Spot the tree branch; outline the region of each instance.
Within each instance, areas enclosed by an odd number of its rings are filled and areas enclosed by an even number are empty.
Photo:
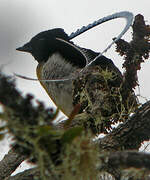
[[[144,141],[148,141],[150,138],[150,101],[148,101],[137,110],[137,112],[124,123],[120,125],[116,128],[110,133],[103,138],[99,140],[99,145],[100,149],[111,150],[130,150],[134,149],[138,150],[141,145],[142,142]]]
[[[14,151],[14,149],[12,149],[4,156],[3,160],[0,161],[0,180],[5,180],[3,179],[11,175],[16,169],[26,158],[26,156],[19,154]]]
[[[36,176],[39,177],[39,173],[40,174],[38,169],[36,168],[31,168],[33,169],[29,169],[17,174],[18,175],[12,176],[11,176],[5,179],[6,180],[34,180]]]
[[[120,174],[117,176],[115,176],[114,169],[117,173],[118,172],[117,169],[122,170],[122,171],[126,169],[133,168],[136,174],[138,174],[138,176],[143,175],[144,172],[145,176],[146,174],[150,173],[150,154],[147,154],[139,152],[113,152],[106,154],[107,153],[102,153],[100,156],[100,165],[99,169],[100,171],[104,171],[104,170],[114,175],[116,179],[119,178],[117,179],[121,178],[121,174]],[[17,174],[17,175],[6,178],[5,180],[33,180],[35,176],[39,177],[39,170],[36,168],[31,168],[33,169],[26,170],[22,172]],[[139,169],[143,169],[143,172],[140,172],[140,174],[138,173],[139,171]],[[48,179],[51,180],[51,178]],[[113,168],[113,173],[112,171]],[[137,177],[136,180],[138,179]],[[146,179],[145,177],[144,179]]]
[[[100,170],[104,170],[111,174],[115,176],[116,179],[123,179],[120,177],[125,176],[122,172],[126,169],[131,169],[132,171],[132,175],[130,176],[135,178],[133,179],[142,179],[138,177],[144,177],[144,180],[146,176],[150,173],[150,154],[148,154],[140,152],[127,152],[123,151],[125,152],[112,152],[107,155],[103,154],[102,154],[100,158],[102,162],[102,167],[100,167]],[[130,175],[128,174],[129,175],[125,174],[128,176],[128,179]],[[142,169],[140,172],[139,169]]]
[[[150,32],[150,26],[146,25],[144,19],[144,17],[140,14],[138,14],[135,18],[132,28],[133,28],[133,34],[132,41],[129,43],[121,39],[116,42],[117,46],[116,51],[122,56],[124,56],[125,62],[124,60],[123,66],[125,69],[124,77],[124,81],[122,85],[122,93],[124,94],[123,98],[126,99],[133,90],[138,84],[138,82],[137,71],[141,69],[141,63],[145,60],[149,58],[150,46],[149,40]]]

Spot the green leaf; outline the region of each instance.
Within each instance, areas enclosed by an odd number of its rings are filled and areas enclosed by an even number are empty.
[[[47,126],[42,126],[38,127],[37,132],[39,136],[46,136],[57,137],[61,137],[61,133],[62,135],[61,131],[54,130],[51,126],[45,125]]]
[[[75,127],[70,129],[66,131],[65,131],[61,139],[63,143],[71,143],[76,137],[80,136],[83,129],[82,127]]]

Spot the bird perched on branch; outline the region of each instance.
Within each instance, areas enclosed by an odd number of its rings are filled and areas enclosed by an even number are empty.
[[[116,113],[122,107],[119,101],[120,95],[118,89],[120,87],[122,80],[122,75],[119,70],[114,64],[110,58],[109,60],[106,56],[101,56],[95,61],[87,68],[82,73],[78,73],[99,54],[89,49],[82,48],[76,45],[70,40],[68,35],[60,28],[54,29],[42,32],[33,37],[30,41],[21,47],[17,48],[17,50],[25,52],[31,53],[32,55],[38,63],[37,70],[37,76],[41,84],[59,109],[65,114],[69,116],[73,109],[76,104],[80,104],[81,106],[80,113],[84,112],[92,114],[96,117],[101,115],[102,116],[109,117]],[[43,80],[62,79],[67,79],[65,78],[69,79],[65,81],[45,81]],[[106,122],[107,126],[109,127],[109,123]],[[72,77],[77,77],[73,80]],[[75,75],[80,74],[77,76]]]

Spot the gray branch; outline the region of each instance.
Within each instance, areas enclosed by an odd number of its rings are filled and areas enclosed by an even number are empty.
[[[5,179],[6,180],[35,180],[33,179],[37,176],[38,178],[39,174],[39,170],[36,168],[31,168],[33,169],[26,170],[22,172],[17,174],[18,175],[12,176],[11,176]]]
[[[11,175],[16,169],[25,159],[26,157],[22,155],[17,153],[12,149],[4,156],[3,160],[0,161],[0,180],[5,180],[3,179]]]
[[[102,171],[104,170],[108,172],[109,173],[114,174],[111,171],[111,170],[113,166],[113,170],[119,169],[120,172],[120,169],[124,170],[126,169],[133,168],[138,171],[138,169],[145,169],[146,174],[150,173],[150,154],[147,154],[139,152],[113,152],[107,154],[105,153],[100,155],[100,165],[99,170]],[[36,168],[31,168],[33,169],[26,170],[16,175],[5,179],[6,180],[32,180],[37,176],[38,178],[39,174],[39,170]],[[121,179],[121,175],[119,176],[118,177],[116,176],[115,178]],[[145,178],[142,180],[148,180],[148,176],[147,179]],[[50,180],[52,179],[54,178],[50,178]],[[132,178],[133,177],[129,178],[132,179]],[[137,180],[139,178],[135,179]],[[101,165],[102,163],[102,167]]]
[[[137,110],[137,112],[124,123],[120,125],[116,128],[114,130],[99,141],[99,147],[106,150],[138,150],[141,145],[142,142],[144,141],[148,141],[150,138],[150,101],[148,101]]]

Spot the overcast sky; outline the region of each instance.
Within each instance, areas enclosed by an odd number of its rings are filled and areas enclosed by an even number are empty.
[[[58,27],[64,28],[65,32],[69,34],[79,28],[103,17],[116,12],[125,11],[131,11],[135,15],[140,14],[144,15],[146,22],[150,24],[150,13],[149,9],[150,5],[150,0],[144,0],[140,1],[136,0],[124,0],[126,1],[118,0],[103,0],[105,1],[97,0],[24,0],[0,0],[0,64],[6,63],[6,67],[5,69],[7,74],[18,73],[25,76],[36,78],[35,72],[37,63],[30,54],[17,52],[15,49],[30,40],[33,36],[42,31]],[[126,21],[122,20],[114,20],[99,26],[74,39],[74,42],[81,46],[89,48],[99,52],[103,50],[111,42],[112,38],[117,36],[117,35],[123,28]],[[29,81],[18,78],[17,83],[18,87],[24,94],[29,92],[35,95],[39,99],[43,100],[46,104],[50,104],[50,101],[44,90],[41,88],[38,82]],[[142,96],[149,99],[150,95],[150,87],[149,78],[150,62],[149,60],[144,64],[142,66],[142,70],[139,74],[140,92]],[[115,46],[113,46],[105,55],[113,60],[116,66],[118,66],[121,71],[122,58],[118,56],[115,50]],[[130,40],[131,34],[131,29],[124,35],[125,40]]]

